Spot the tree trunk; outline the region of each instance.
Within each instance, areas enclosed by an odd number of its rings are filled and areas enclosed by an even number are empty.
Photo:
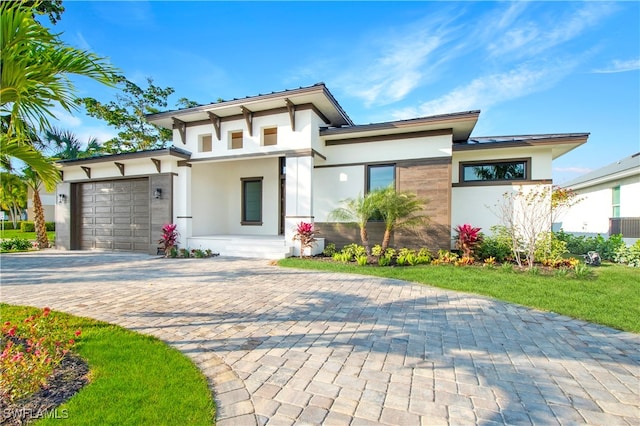
[[[38,190],[33,190],[34,223],[38,245],[40,249],[49,248],[49,243],[46,231],[46,227],[45,223],[44,212]]]
[[[362,243],[365,249],[367,256],[371,254],[369,245],[368,234],[367,230],[365,226],[360,227],[360,234]]]
[[[389,245],[391,236],[391,230],[386,228],[385,229],[385,230],[381,247],[383,253],[385,252]]]

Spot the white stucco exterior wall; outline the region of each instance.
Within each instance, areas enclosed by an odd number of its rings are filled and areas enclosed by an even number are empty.
[[[329,218],[330,212],[341,205],[341,201],[350,198],[355,198],[364,194],[365,182],[365,165],[359,165],[357,166],[344,166],[338,167],[316,168],[314,172],[314,212],[315,220],[319,222],[323,222],[334,221]]]
[[[609,220],[612,216],[613,210],[613,188],[620,185],[620,217],[640,217],[640,177],[639,175],[602,183],[597,185],[574,190],[582,200],[571,208],[559,219],[560,225],[565,232],[573,233],[598,234],[607,235],[609,230]]]
[[[446,157],[451,156],[451,147],[452,139],[451,135],[436,136],[404,139],[397,139],[373,142],[353,143],[326,146],[322,152],[327,158],[323,165],[337,164],[366,163],[387,162],[392,163],[396,161],[413,159]]]
[[[221,122],[220,140],[218,140],[212,124],[205,124],[187,127],[186,134],[186,144],[183,144],[179,131],[174,128],[173,145],[179,148],[186,149],[192,153],[191,159],[221,158],[219,157],[275,152],[285,150],[296,150],[310,148],[313,131],[317,134],[317,127],[313,127],[315,115],[309,110],[296,111],[296,132],[292,130],[288,113],[275,114],[267,116],[253,117],[253,134],[250,136],[245,118],[236,120]],[[277,145],[263,146],[263,129],[277,127]],[[243,131],[243,148],[231,149],[231,133]],[[202,152],[200,145],[201,137],[209,134],[212,138],[212,151]]]
[[[238,161],[203,163],[194,164],[192,168],[192,198],[193,236],[201,236],[227,234],[248,235],[277,235],[279,223],[279,175],[277,158],[269,158],[244,161]],[[242,184],[241,178],[262,177],[262,225],[241,225]]]

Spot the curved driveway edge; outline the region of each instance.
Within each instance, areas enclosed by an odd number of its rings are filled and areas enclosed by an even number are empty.
[[[190,357],[206,375],[214,388],[219,426],[230,424],[423,425],[450,424],[621,424],[638,425],[640,421],[640,336],[486,298],[398,281],[372,277],[288,269],[270,266],[267,261],[219,257],[210,259],[162,259],[142,254],[50,251],[2,255],[0,301],[50,308],[113,323],[158,337]]]

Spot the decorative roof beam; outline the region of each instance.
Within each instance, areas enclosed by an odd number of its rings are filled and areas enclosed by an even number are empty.
[[[213,113],[208,111],[208,115],[211,122],[214,127],[217,139],[221,141],[221,118]]]
[[[241,105],[241,109],[247,124],[249,135],[252,136],[253,130],[253,124],[252,126],[253,120],[253,112],[249,110],[245,107]]]
[[[126,175],[125,174],[125,165],[122,163],[118,162],[114,162],[114,163],[118,168],[122,176]]]
[[[91,169],[90,167],[82,166],[81,167],[89,179],[91,178]]]
[[[161,173],[161,160],[153,158],[151,158],[151,160],[154,164],[158,173]]]
[[[179,131],[181,138],[182,142],[186,145],[186,131],[187,123],[174,117],[172,117],[173,123],[173,129],[177,128]]]
[[[289,115],[291,124],[292,131],[296,132],[295,131],[295,119],[296,105],[287,98],[285,98],[285,101]]]

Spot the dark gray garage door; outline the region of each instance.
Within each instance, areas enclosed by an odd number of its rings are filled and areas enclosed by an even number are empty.
[[[150,243],[149,184],[148,179],[144,178],[86,183],[81,184],[80,191],[81,197],[79,209],[81,213],[80,234],[80,248],[148,252]]]

